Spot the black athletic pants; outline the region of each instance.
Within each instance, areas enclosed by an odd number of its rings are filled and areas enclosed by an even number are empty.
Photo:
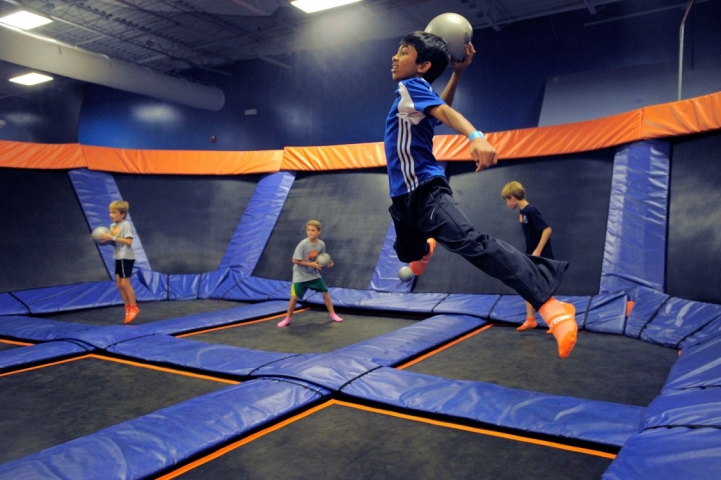
[[[392,205],[389,209],[395,226],[396,236],[394,247],[400,260],[407,263],[418,260],[428,252],[427,239],[432,237],[447,250],[460,255],[486,274],[498,279],[513,289],[537,310],[552,296],[560,284],[569,263],[560,261],[526,255],[509,244],[477,231],[460,208],[452,195],[452,190],[444,177],[435,177],[412,192],[392,199]]]

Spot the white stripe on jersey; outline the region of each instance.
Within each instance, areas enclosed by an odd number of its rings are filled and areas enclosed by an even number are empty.
[[[404,84],[399,83],[399,91],[401,98],[398,105],[398,117],[399,121],[398,130],[398,138],[397,151],[405,184],[408,192],[412,191],[418,187],[418,179],[415,172],[415,164],[411,153],[412,133],[412,126],[418,124],[424,117],[423,113],[416,110],[412,100],[408,91]]]

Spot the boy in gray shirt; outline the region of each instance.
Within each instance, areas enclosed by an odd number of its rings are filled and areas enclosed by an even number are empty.
[[[330,314],[331,321],[341,322],[342,318],[335,313],[331,298],[326,285],[319,271],[323,268],[317,261],[318,256],[325,252],[325,243],[318,238],[321,231],[321,222],[317,220],[309,220],[306,225],[307,238],[301,241],[297,246],[293,255],[293,272],[291,294],[286,317],[276,325],[282,328],[290,324],[298,299],[302,299],[308,288],[322,293],[325,304]],[[333,267],[332,260],[326,267]]]

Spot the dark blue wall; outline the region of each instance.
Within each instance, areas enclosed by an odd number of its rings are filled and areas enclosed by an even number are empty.
[[[88,87],[79,126],[79,142],[86,144],[133,148],[232,150],[280,149],[286,146],[308,146],[382,141],[384,120],[391,103],[395,85],[390,76],[390,60],[397,48],[398,39],[363,43],[351,49],[344,48],[294,54],[283,60],[292,70],[261,61],[244,62],[227,69],[233,75],[198,74],[198,80],[219,86],[226,92],[226,106],[218,113],[173,105],[97,86]],[[678,61],[678,33],[684,9],[676,9],[594,25],[585,25],[597,19],[585,11],[563,14],[512,24],[497,32],[490,29],[477,30],[474,34],[474,44],[479,53],[463,79],[454,105],[483,131],[499,131],[538,126],[546,80],[549,76]],[[706,1],[694,5],[686,27],[686,64],[693,69],[694,59],[721,56],[721,2]],[[603,18],[626,15],[629,1],[603,10]],[[243,112],[250,108],[258,110],[258,115],[245,116]],[[443,89],[447,76],[436,81],[436,88]],[[648,3],[650,7],[666,3],[657,1]],[[218,142],[212,145],[209,140],[214,134]],[[452,133],[440,128],[436,133]]]

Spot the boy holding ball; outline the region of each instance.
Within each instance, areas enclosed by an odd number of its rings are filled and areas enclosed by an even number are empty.
[[[451,78],[440,96],[431,88],[431,83],[441,75],[449,64],[449,44],[434,34],[419,31],[406,35],[401,41],[398,51],[392,58],[391,76],[398,84],[395,101],[386,120],[385,149],[392,204],[389,210],[396,230],[395,249],[400,260],[409,264],[416,275],[424,273],[437,241],[448,250],[462,256],[479,269],[514,289],[539,312],[557,341],[559,357],[567,358],[578,339],[574,305],[558,301],[552,296],[560,284],[568,263],[539,257],[527,256],[510,245],[480,232],[471,224],[454,199],[443,169],[433,155],[434,127],[442,123],[469,138],[471,155],[478,171],[497,163],[496,151],[467,119],[451,107],[460,78],[472,60],[475,50],[470,43],[466,45],[466,56],[462,62],[454,62]]]
[[[321,292],[332,321],[341,323],[342,319],[335,313],[331,298],[326,285],[319,271],[323,268],[317,261],[319,255],[325,252],[325,243],[319,237],[321,230],[321,222],[317,220],[309,220],[306,225],[307,238],[303,240],[297,245],[292,258],[293,266],[293,272],[290,301],[288,307],[286,317],[276,325],[282,328],[290,324],[298,299],[302,299],[308,289]],[[328,269],[333,266],[332,260],[327,265]]]
[[[98,238],[103,242],[113,241],[115,248],[113,256],[115,263],[116,285],[124,302],[126,314],[124,323],[131,323],[141,311],[137,308],[135,293],[130,281],[135,259],[135,254],[132,248],[133,234],[133,228],[126,219],[130,204],[126,201],[112,201],[109,206],[109,215],[112,222],[109,233],[100,234]]]

